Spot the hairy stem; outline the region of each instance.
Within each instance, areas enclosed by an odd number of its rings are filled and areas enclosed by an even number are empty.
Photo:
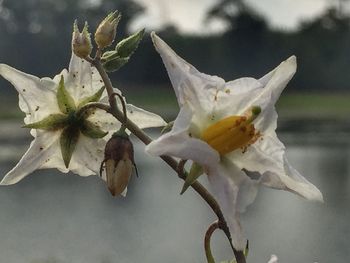
[[[213,196],[196,180],[191,186],[206,202],[210,207],[216,215],[218,219],[219,228],[222,229],[229,241],[232,249],[236,257],[237,263],[246,263],[245,257],[243,251],[239,251],[234,248],[232,244],[232,238],[226,221],[219,205]],[[120,111],[117,106],[116,101],[113,95],[114,91],[113,86],[108,76],[101,63],[99,58],[92,59],[90,58],[85,59],[94,65],[101,77],[104,83],[107,92],[110,99],[109,98],[110,107],[108,111],[111,114],[122,123],[125,121],[123,112]],[[145,133],[134,123],[128,118],[125,124],[127,128],[147,146],[153,140]],[[175,171],[181,179],[185,180],[186,176],[185,171],[178,171],[179,163],[173,158],[169,156],[164,155],[159,157],[165,162]]]

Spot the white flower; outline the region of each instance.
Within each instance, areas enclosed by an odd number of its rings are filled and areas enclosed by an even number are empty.
[[[35,170],[47,168],[56,168],[65,173],[71,171],[82,176],[97,175],[104,155],[104,148],[107,140],[111,137],[112,133],[120,128],[121,124],[111,115],[99,109],[86,112],[78,116],[77,112],[85,103],[96,101],[108,103],[107,92],[102,89],[103,83],[96,69],[89,63],[72,54],[68,72],[64,70],[52,79],[48,78],[39,78],[19,71],[7,65],[0,64],[0,75],[9,80],[19,93],[19,107],[26,115],[24,120],[26,128],[32,128],[30,132],[34,138],[29,148],[15,167],[5,175],[0,184],[5,185],[14,184]],[[127,104],[128,117],[141,128],[163,126],[164,122],[162,117]],[[116,88],[114,92],[121,93]]]
[[[257,186],[261,184],[272,188],[290,191],[311,200],[322,200],[322,193],[291,167],[285,156],[285,147],[279,140],[275,132],[277,125],[277,115],[274,105],[286,85],[296,71],[296,60],[294,56],[283,62],[275,69],[260,79],[248,78],[243,78],[227,82],[216,76],[212,76],[201,73],[195,68],[181,58],[163,41],[152,32],[153,43],[160,54],[166,67],[180,106],[180,112],[176,119],[172,130],[159,138],[146,147],[146,151],[153,155],[169,155],[184,159],[189,159],[203,167],[210,183],[214,194],[218,201],[228,222],[233,237],[234,245],[238,250],[243,250],[246,244],[239,221],[239,216],[254,199],[257,193]]]

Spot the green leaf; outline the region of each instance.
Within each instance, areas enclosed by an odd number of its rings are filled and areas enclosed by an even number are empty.
[[[65,88],[63,75],[61,77],[58,88],[56,98],[57,96],[57,99],[58,105],[62,113],[67,114],[72,111],[75,111],[76,109],[75,103],[74,100]]]
[[[185,180],[185,182],[182,189],[180,194],[183,194],[188,188],[188,187],[192,185],[194,181],[196,181],[197,178],[204,173],[204,171],[202,167],[198,164],[194,162],[193,161],[192,167],[191,165],[190,171],[187,176]]]
[[[115,71],[119,69],[127,63],[129,59],[129,57],[124,58],[118,57],[115,58],[107,61],[103,63],[103,66],[106,71],[111,72]]]
[[[68,127],[63,130],[63,131],[60,137],[60,144],[62,157],[64,161],[66,168],[70,167],[69,166],[70,161],[79,139],[80,133],[79,129],[76,127]]]
[[[108,132],[105,132],[100,129],[100,127],[87,120],[84,120],[84,121],[81,127],[80,126],[80,131],[86,136],[90,138],[99,139],[97,138],[102,138],[108,134]]]
[[[101,88],[94,94],[88,97],[81,100],[78,105],[78,109],[87,104],[87,103],[94,102],[98,102],[100,99],[102,95],[105,88],[106,87],[103,87]]]
[[[139,31],[130,36],[129,37],[124,39],[117,44],[116,49],[117,52],[120,57],[130,57],[134,52],[137,48],[140,42],[143,37],[145,30],[146,29],[143,29]]]
[[[64,128],[67,124],[68,118],[67,120],[67,115],[61,114],[50,114],[49,116],[40,121],[24,125],[23,128],[41,129],[44,130],[53,131],[58,130]]]

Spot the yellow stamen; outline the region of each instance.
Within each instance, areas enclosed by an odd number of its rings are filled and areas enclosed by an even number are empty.
[[[255,128],[252,122],[257,116],[260,112],[257,107],[253,107],[242,116],[233,116],[227,117],[215,123],[207,128],[201,135],[201,139],[208,143],[211,147],[218,151],[220,155],[224,155],[235,150],[240,148],[244,149],[245,148],[256,141],[256,135],[260,132],[256,132]]]

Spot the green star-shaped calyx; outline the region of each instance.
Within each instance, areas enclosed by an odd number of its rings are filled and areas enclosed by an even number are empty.
[[[99,126],[86,119],[92,114],[92,110],[87,110],[81,113],[80,109],[88,103],[93,102],[98,102],[103,94],[104,86],[93,95],[83,99],[76,105],[74,99],[65,88],[63,75],[61,76],[56,95],[58,106],[61,112],[49,115],[40,121],[28,124],[23,127],[27,128],[38,129],[49,131],[55,131],[62,130],[60,141],[61,153],[66,167],[68,168],[71,158],[81,135],[82,134],[90,138],[97,139],[102,138],[107,135],[108,132],[102,131]]]

